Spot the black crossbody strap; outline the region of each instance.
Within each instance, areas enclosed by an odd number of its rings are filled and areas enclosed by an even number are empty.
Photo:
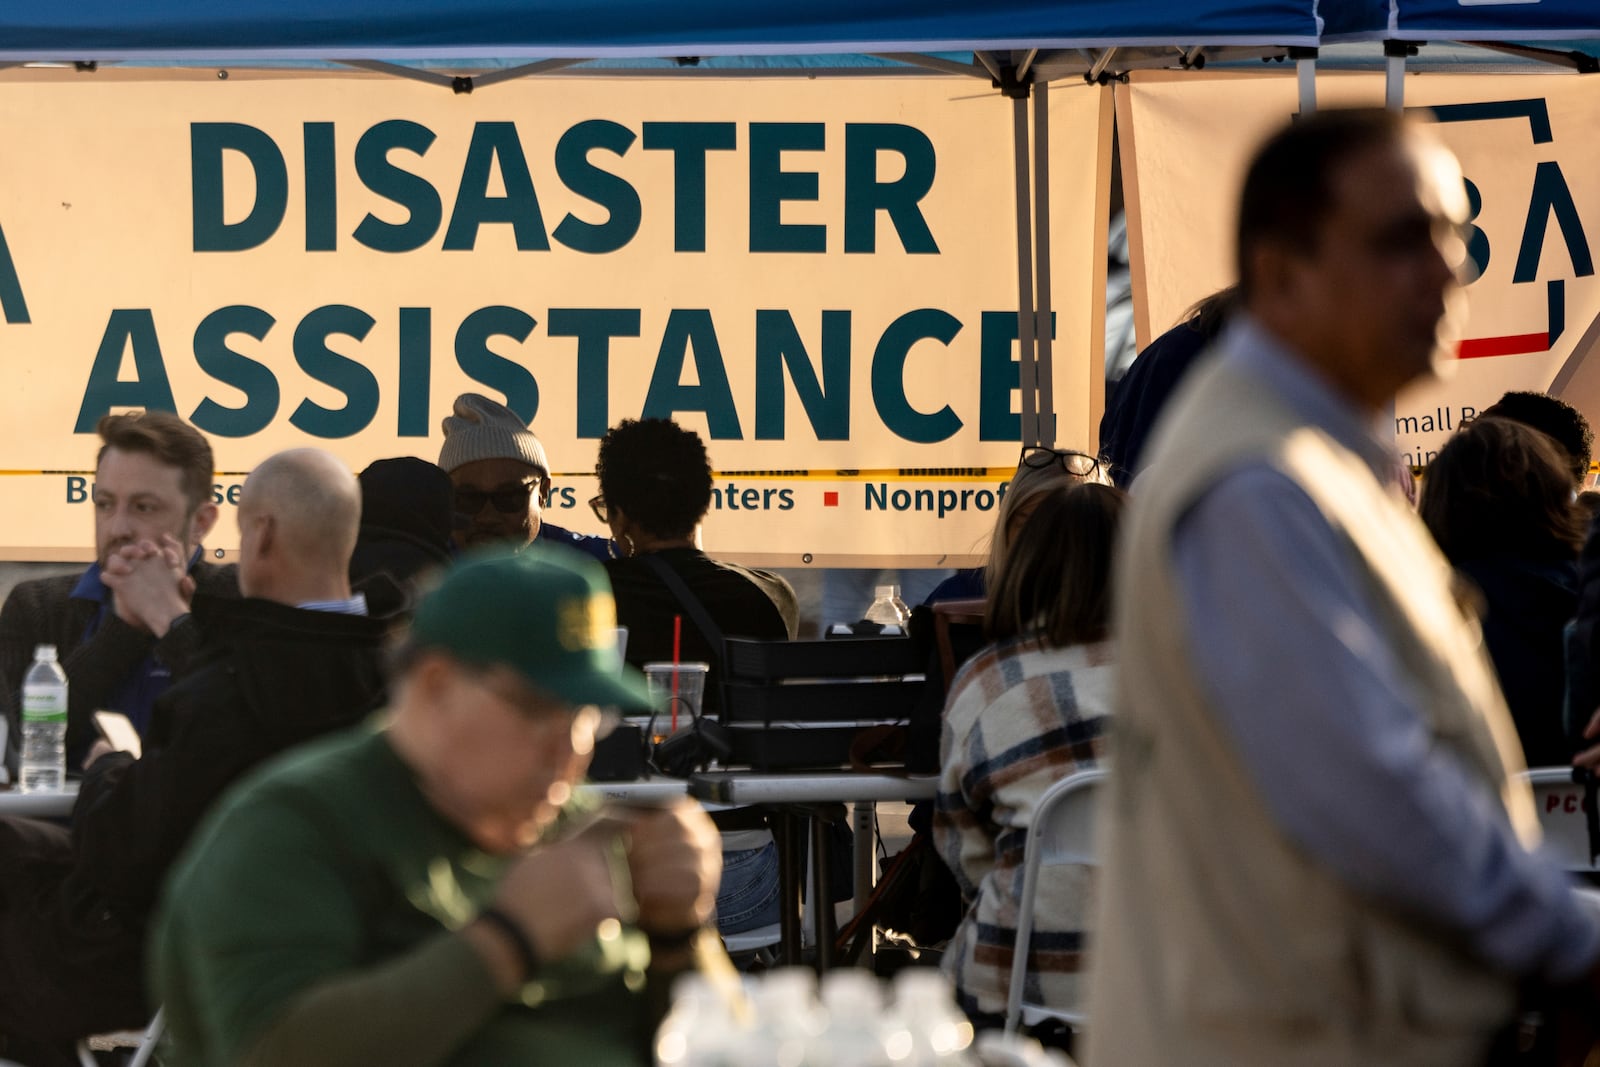
[[[728,708],[724,666],[726,659],[725,637],[701,601],[689,588],[680,575],[656,554],[647,553],[637,557],[657,576],[713,650],[718,662],[714,665],[721,709]]]

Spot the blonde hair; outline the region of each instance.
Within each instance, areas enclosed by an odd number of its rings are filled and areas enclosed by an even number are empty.
[[[1061,462],[1037,467],[1026,465],[1019,460],[1018,466],[1000,502],[991,536],[987,562],[984,569],[985,589],[993,590],[997,585],[1013,540],[1011,526],[1016,513],[1025,506],[1032,506],[1042,495],[1057,489],[1083,484],[1111,485],[1105,463],[1100,463],[1087,476],[1070,473]]]
[[[1050,648],[1102,640],[1108,635],[1111,607],[1112,556],[1127,494],[1111,486],[1093,483],[1058,487],[1042,498],[1018,535],[995,583],[990,586],[985,618],[987,635],[997,641],[1031,635]]]

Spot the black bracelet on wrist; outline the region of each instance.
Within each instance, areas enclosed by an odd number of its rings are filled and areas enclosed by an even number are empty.
[[[670,952],[692,946],[704,927],[694,927],[688,929],[672,932],[646,931],[651,952]]]
[[[527,934],[518,924],[499,908],[491,906],[479,912],[477,918],[486,922],[500,931],[506,941],[512,948],[520,966],[523,980],[530,979],[539,967],[539,956]]]

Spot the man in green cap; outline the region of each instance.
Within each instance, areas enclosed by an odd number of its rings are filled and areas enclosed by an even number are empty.
[[[600,566],[566,549],[534,546],[520,553],[468,556],[420,603],[396,669],[386,721],[302,750],[243,785],[203,827],[169,883],[153,945],[153,977],[180,1065],[534,1065],[644,1064],[669,982],[697,959],[720,875],[719,837],[693,802],[632,817],[600,819],[579,811],[571,797],[610,709],[647,706],[643,679],[615,659],[613,602]]]

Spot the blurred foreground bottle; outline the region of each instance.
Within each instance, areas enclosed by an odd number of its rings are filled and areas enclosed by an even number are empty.
[[[951,984],[940,970],[927,967],[912,967],[901,971],[894,979],[895,1009],[913,1039],[912,1054],[905,1062],[908,1067],[954,1067],[975,1063],[968,1053],[975,1034],[971,1023],[957,1006]]]

